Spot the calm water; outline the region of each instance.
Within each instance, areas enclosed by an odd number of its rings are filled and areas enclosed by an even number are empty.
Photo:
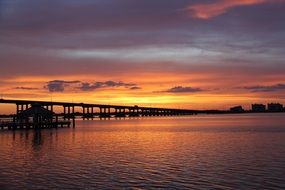
[[[78,121],[76,129],[58,129],[38,131],[0,131],[0,189],[124,189],[133,188],[144,189],[157,188],[180,189],[285,189],[285,114],[262,114],[258,115],[219,115],[207,116],[147,118],[100,121]]]

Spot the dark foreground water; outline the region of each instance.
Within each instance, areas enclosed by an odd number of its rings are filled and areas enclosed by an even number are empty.
[[[126,189],[130,188],[147,189],[157,188],[180,189],[285,189],[285,114],[262,114],[258,115],[221,115],[182,117],[146,118],[103,121],[78,121],[75,129],[66,129],[35,131],[0,131],[0,189]]]

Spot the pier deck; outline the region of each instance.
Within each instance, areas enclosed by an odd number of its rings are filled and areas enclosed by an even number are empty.
[[[1,122],[0,125],[0,129],[4,130],[6,129],[10,130],[25,129],[36,129],[53,128],[59,128],[70,127],[71,123],[70,121],[66,121],[50,122],[46,122],[38,123],[36,126],[34,123],[30,122],[18,123],[14,122],[10,121],[12,122]]]

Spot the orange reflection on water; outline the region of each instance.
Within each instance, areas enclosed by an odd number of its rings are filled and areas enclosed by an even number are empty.
[[[126,188],[131,187],[144,188],[148,187],[159,188],[194,188],[198,181],[209,187],[234,187],[239,184],[239,180],[250,179],[249,185],[258,185],[260,180],[269,175],[274,176],[276,184],[280,184],[284,154],[285,123],[284,114],[246,114],[244,115],[216,115],[208,116],[176,117],[147,118],[112,120],[78,121],[76,129],[66,129],[34,131],[1,131],[0,136],[0,177],[3,188],[13,179],[17,179],[12,185],[13,187],[36,188],[88,188],[101,187],[110,188],[115,187]],[[243,179],[239,178],[243,172]],[[254,180],[250,176],[255,176]]]

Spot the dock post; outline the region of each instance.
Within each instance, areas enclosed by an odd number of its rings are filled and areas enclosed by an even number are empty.
[[[90,114],[90,107],[85,108],[87,109],[87,120],[89,120]]]
[[[19,114],[19,106],[20,105],[16,104],[16,114]]]
[[[83,120],[85,120],[85,108],[86,107],[82,106],[83,112]]]
[[[72,106],[72,115],[74,119],[75,117],[75,106]]]
[[[66,106],[63,106],[64,110],[64,116],[63,117],[65,121],[66,118]]]
[[[101,118],[102,114],[102,107],[100,107],[100,113],[99,117]]]
[[[73,117],[72,125],[74,129],[75,127],[75,117]]]
[[[58,115],[56,115],[56,123],[55,127],[58,128]]]
[[[68,108],[68,120],[70,120],[71,113],[71,109],[69,105],[67,108]]]

